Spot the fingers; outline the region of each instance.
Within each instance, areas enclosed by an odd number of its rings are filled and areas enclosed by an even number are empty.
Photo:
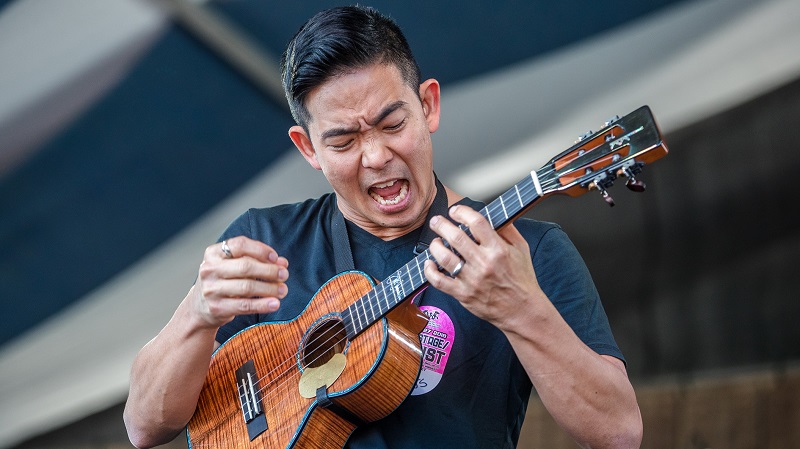
[[[451,249],[445,246],[445,245],[441,239],[435,239],[429,247],[429,250],[434,259],[434,267],[438,270],[443,270],[445,275],[454,278],[460,274],[465,268],[465,261]]]
[[[452,206],[450,210],[450,216],[456,221],[468,227],[471,236],[443,217],[437,215],[431,219],[430,228],[446,241],[448,245],[465,259],[469,260],[477,255],[479,244],[488,244],[492,238],[496,238],[496,234],[485,218],[478,212],[469,207],[461,206]],[[459,260],[455,260],[450,267],[454,269]]]
[[[476,252],[477,244],[469,235],[445,218],[440,216],[431,218],[430,228],[442,238],[433,240],[429,248],[435,262],[431,261],[426,262],[425,269],[426,279],[437,289],[452,293],[466,287],[457,282],[459,277],[468,276],[471,269],[469,262]],[[457,213],[453,214],[458,207],[452,207],[451,216],[460,221],[465,219],[464,224],[475,223],[474,219],[465,218]],[[480,214],[474,212],[481,218]]]
[[[479,281],[473,277],[480,277],[492,272],[492,266],[496,265],[496,258],[505,256],[504,246],[517,240],[526,245],[524,238],[510,225],[502,230],[502,239],[482,214],[467,206],[452,206],[449,211],[451,218],[466,227],[469,231],[465,231],[439,215],[431,219],[430,226],[447,244],[438,239],[431,243],[430,248],[431,253],[442,272],[433,271],[426,278],[437,288],[443,288],[449,291],[458,290],[455,286],[461,284],[462,288]],[[467,281],[460,283],[455,280]]]
[[[206,250],[203,262],[200,267],[197,285],[199,310],[205,320],[216,325],[230,321],[236,315],[258,313],[269,313],[278,309],[282,298],[289,292],[286,283],[289,276],[287,259],[278,255],[274,249],[262,242],[240,236],[209,246]]]
[[[275,250],[262,242],[258,241],[243,236],[239,236],[224,241],[218,244],[210,246],[206,251],[206,257],[214,259],[233,259],[247,257],[264,262],[275,263],[285,266],[289,266],[287,260],[279,256]]]
[[[213,277],[223,279],[257,279],[269,281],[277,281],[282,282],[288,279],[288,263],[280,263],[280,257],[275,263],[271,262],[263,262],[248,256],[236,257],[238,258],[217,260],[210,263],[204,263],[201,267],[201,276],[205,278]]]
[[[204,276],[203,288],[202,293],[207,298],[255,298],[266,297],[283,298],[287,292],[287,287],[285,282],[288,278],[288,273],[284,268],[278,277],[273,280],[268,279],[244,277],[226,278],[213,277],[208,275]]]

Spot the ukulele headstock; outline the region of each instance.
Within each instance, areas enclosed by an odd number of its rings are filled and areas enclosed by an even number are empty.
[[[668,151],[654,118],[648,106],[643,106],[622,118],[616,117],[606,122],[599,131],[586,133],[570,148],[552,159],[537,172],[541,180],[544,193],[562,193],[572,196],[577,196],[592,190],[598,190],[609,205],[613,207],[614,201],[606,192],[620,176],[627,178],[626,187],[639,193],[645,190],[645,184],[637,178],[644,166],[666,155]]]

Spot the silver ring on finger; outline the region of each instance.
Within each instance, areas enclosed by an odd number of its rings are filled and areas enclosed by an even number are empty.
[[[224,257],[228,259],[233,258],[232,252],[231,251],[228,245],[226,239],[222,241],[221,249],[224,254]]]
[[[459,260],[459,262],[451,273],[451,277],[454,278],[458,276],[464,265],[464,260]]]

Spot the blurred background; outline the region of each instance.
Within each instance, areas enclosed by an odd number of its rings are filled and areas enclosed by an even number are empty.
[[[670,153],[641,174],[649,189],[640,195],[618,186],[610,191],[618,206],[610,209],[597,193],[547,199],[527,215],[561,224],[578,246],[595,278],[642,407],[646,448],[800,448],[800,270],[800,238],[792,176],[800,171],[800,147],[795,138],[800,122],[800,6],[796,0],[617,0],[388,2],[367,2],[395,18],[405,31],[425,76],[442,82],[443,124],[434,137],[436,169],[443,182],[476,199],[490,200],[607,119],[649,104],[663,130]],[[334,1],[276,2],[259,0],[13,0],[0,4],[0,279],[0,448],[128,448],[120,411],[127,395],[128,370],[136,352],[163,327],[194,280],[203,250],[244,209],[295,201],[327,192],[327,183],[295,152],[285,132],[292,123],[276,78],[279,55],[299,25]],[[553,423],[534,394],[519,447],[577,447]],[[180,437],[171,446],[186,447]]]

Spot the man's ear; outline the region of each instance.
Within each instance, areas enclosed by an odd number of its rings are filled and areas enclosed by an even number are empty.
[[[437,80],[433,79],[429,79],[420,84],[419,94],[422,103],[423,111],[427,121],[429,130],[432,133],[438,130],[440,115],[440,86]]]
[[[301,126],[296,125],[289,128],[289,136],[297,148],[310,165],[317,170],[322,170],[316,156],[316,152],[310,139],[306,132]]]

